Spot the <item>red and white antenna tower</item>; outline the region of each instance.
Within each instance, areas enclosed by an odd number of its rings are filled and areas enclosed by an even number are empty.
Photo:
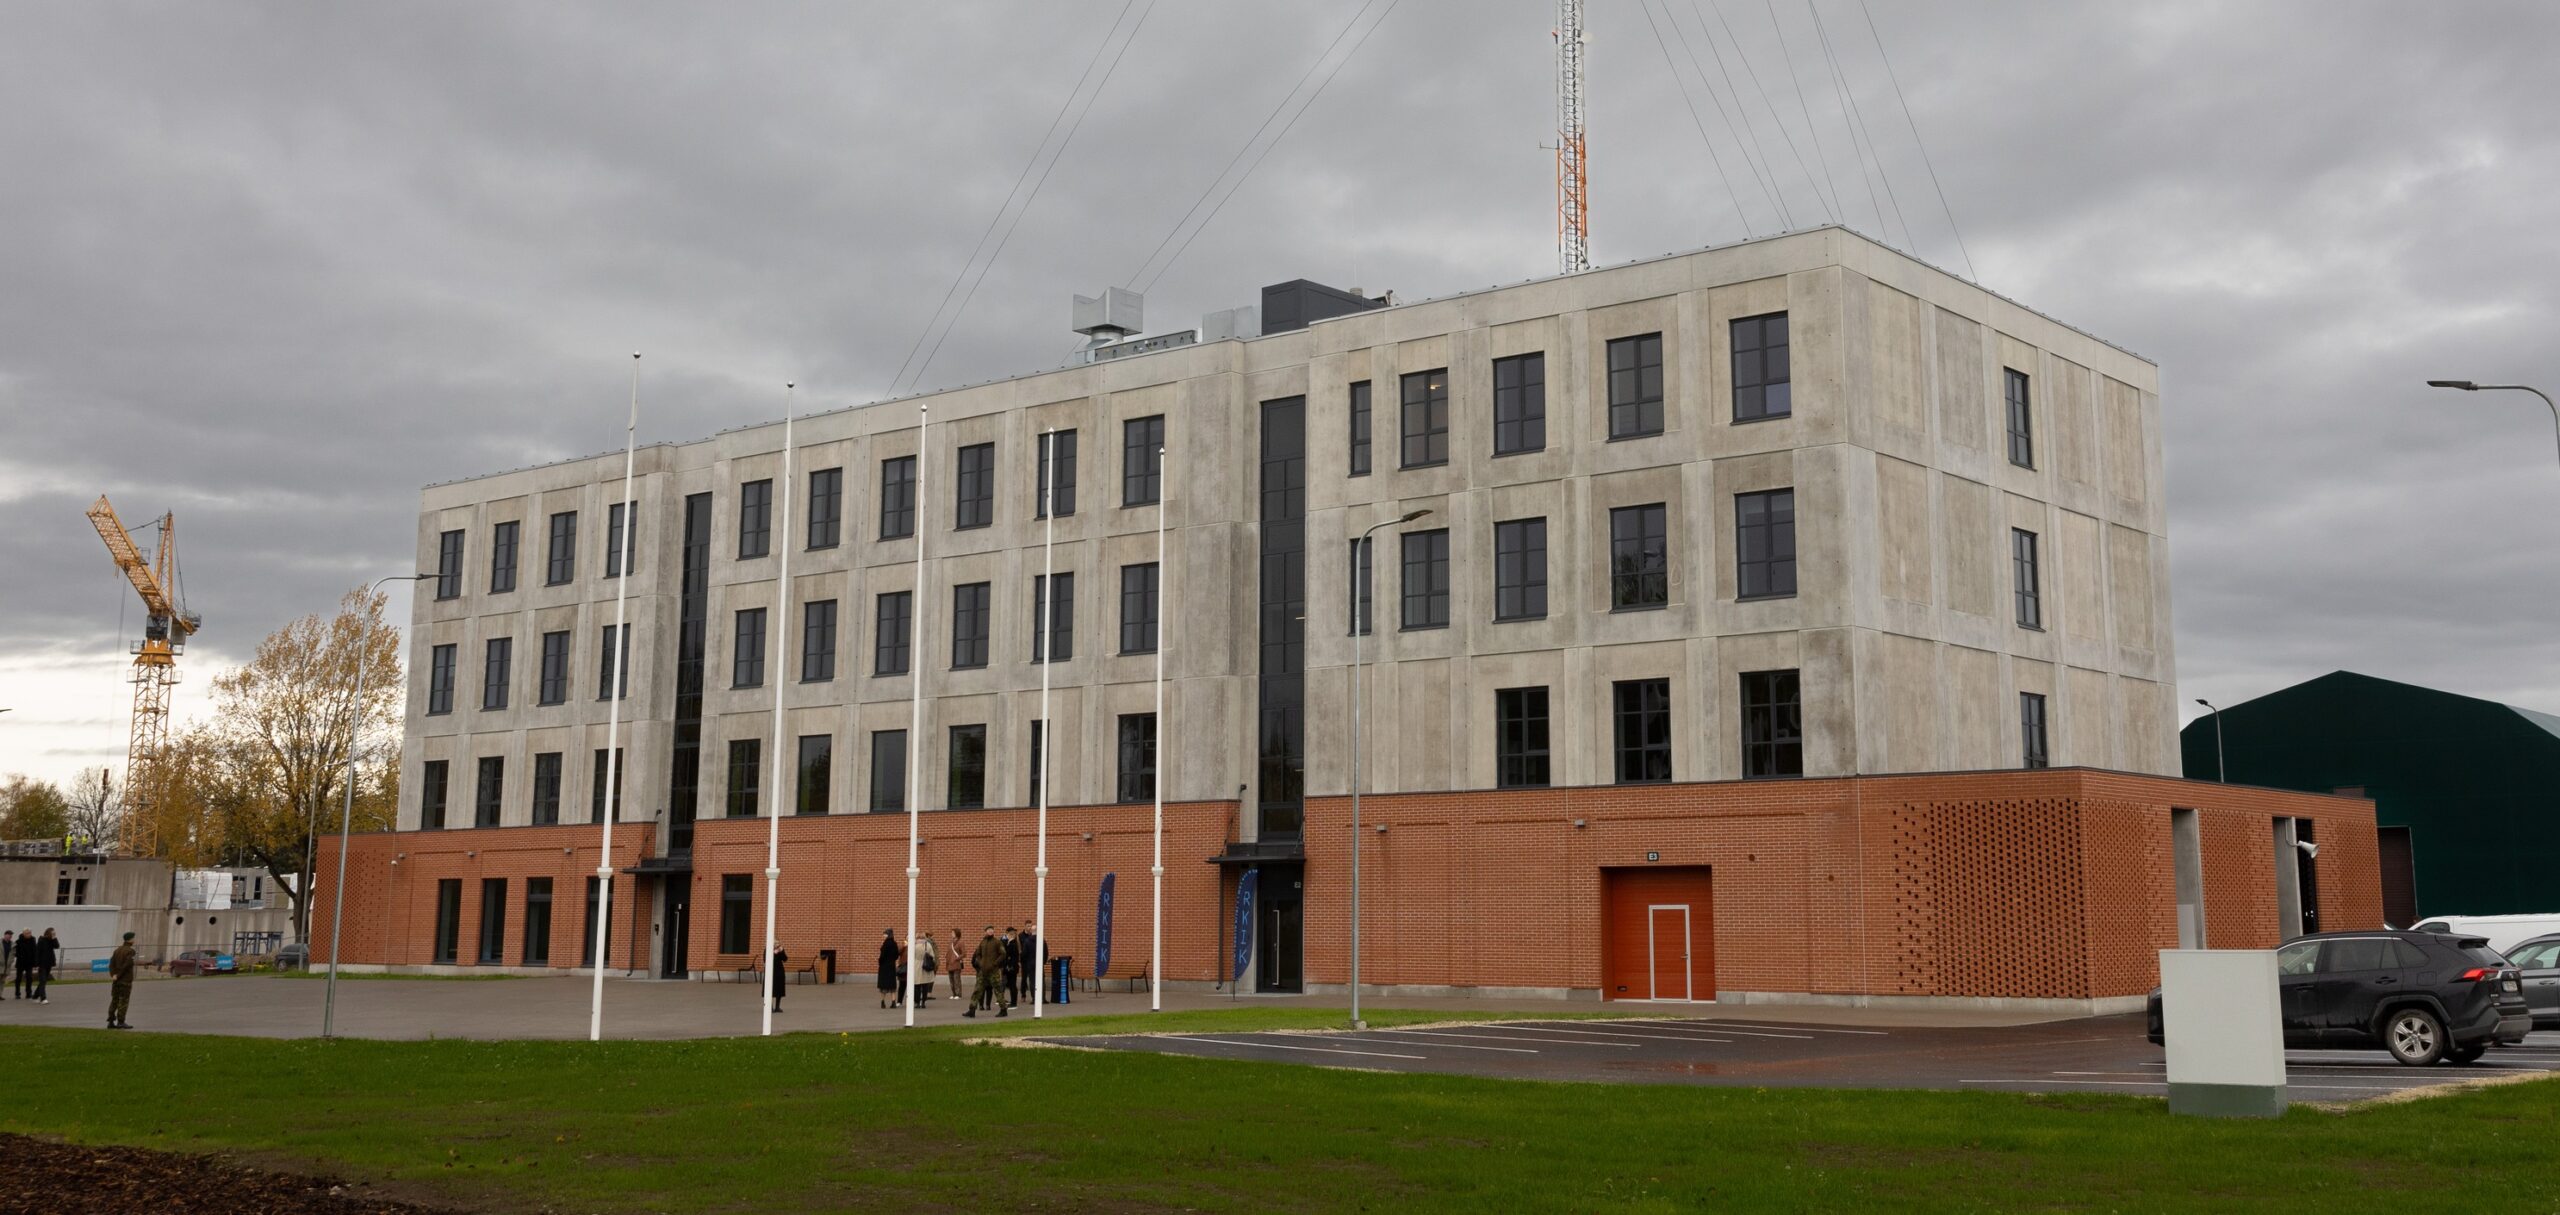
[[[1562,273],[1573,273],[1589,269],[1587,165],[1584,138],[1584,8],[1582,0],[1559,0],[1557,25],[1558,87],[1557,197],[1559,252]]]

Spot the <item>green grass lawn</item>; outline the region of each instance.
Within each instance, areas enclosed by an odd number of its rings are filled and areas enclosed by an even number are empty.
[[[2560,1084],[2545,1080],[2339,1114],[2303,1109],[2269,1122],[2171,1120],[2160,1103],[2130,1098],[1533,1084],[1099,1052],[969,1046],[962,1039],[1032,1032],[1027,1024],[902,1032],[641,1043],[280,1041],[0,1027],[0,1056],[21,1061],[0,1093],[0,1130],[191,1151],[228,1150],[264,1163],[405,1184],[425,1196],[502,1211],[788,1211],[945,1209],[1298,1211],[1801,1210],[2339,1211],[2422,1203],[2427,1209],[2549,1210],[2560,1204]],[[1338,1012],[1259,1009],[1084,1019],[1041,1027],[1046,1033],[1332,1025]],[[1377,1011],[1377,1022],[1446,1019],[1448,1014]]]

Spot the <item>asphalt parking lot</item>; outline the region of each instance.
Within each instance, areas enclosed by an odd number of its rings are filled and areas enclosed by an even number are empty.
[[[1793,1023],[1781,1018],[1505,1022],[1324,1033],[1179,1033],[1040,1039],[1054,1044],[1308,1065],[1555,1081],[2062,1093],[2095,1092],[2166,1096],[2164,1052],[2146,1041],[2139,1015],[1992,1028],[1861,1028]],[[2517,1047],[2496,1049],[2474,1066],[2402,1067],[2379,1051],[2313,1050],[2288,1051],[2288,1095],[2296,1102],[2353,1102],[2489,1076],[2560,1071],[2560,1034],[2543,1034]]]

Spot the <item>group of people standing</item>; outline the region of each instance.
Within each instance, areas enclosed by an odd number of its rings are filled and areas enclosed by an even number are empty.
[[[49,1003],[47,991],[60,958],[61,944],[52,928],[46,928],[39,937],[33,930],[0,933],[0,969],[15,975],[12,994],[19,999],[33,999],[40,1003]]]
[[[971,1017],[992,1006],[1000,1018],[1021,1001],[1027,984],[1036,982],[1045,954],[1035,933],[1007,926],[1000,936],[995,926],[987,924],[974,950],[965,948],[962,930],[952,929],[946,950],[928,932],[911,944],[899,942],[894,929],[885,929],[877,960],[877,987],[882,1008],[903,1008],[911,997],[919,1009],[930,1003],[941,976],[947,973],[951,998],[967,1000],[962,1016]],[[965,980],[973,970],[978,978],[974,990],[964,995]],[[911,948],[916,979],[911,993],[907,982]]]

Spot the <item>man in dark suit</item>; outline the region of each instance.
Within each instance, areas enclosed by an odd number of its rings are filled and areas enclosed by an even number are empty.
[[[1046,972],[1039,938],[1035,932],[1026,927],[1015,939],[1016,972],[1020,976],[1016,998],[1019,1003],[1027,992],[1036,989],[1037,985],[1046,981]]]

